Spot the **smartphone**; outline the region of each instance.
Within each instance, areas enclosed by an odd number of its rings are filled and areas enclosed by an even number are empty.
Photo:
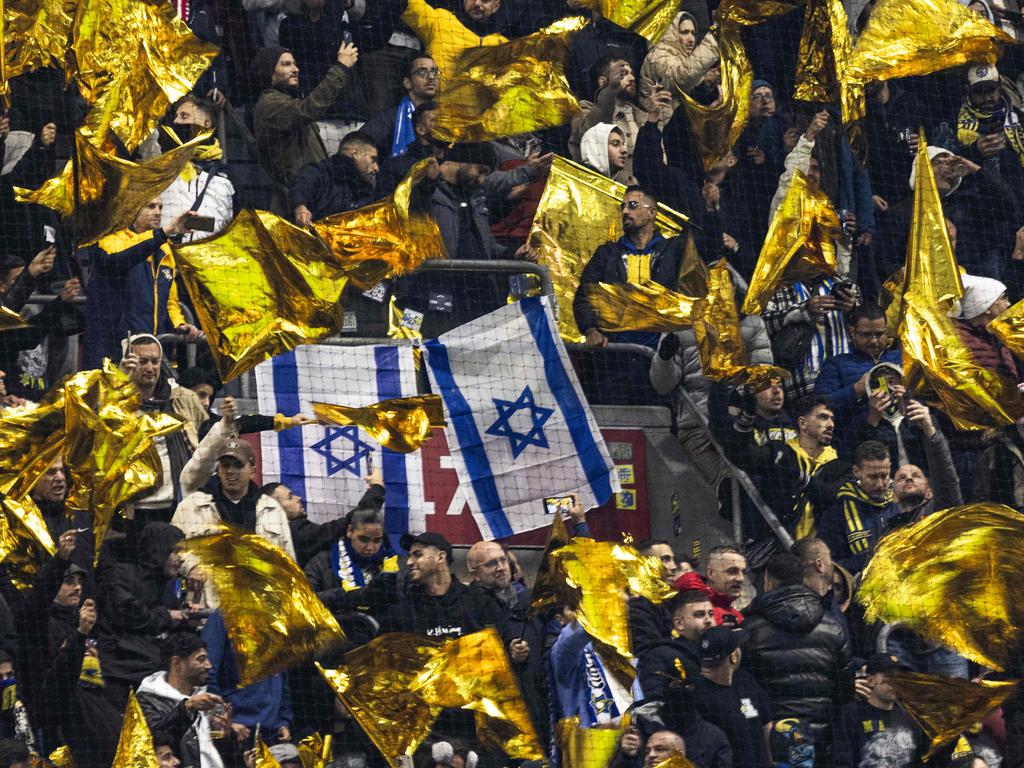
[[[48,244],[54,244],[56,241],[56,231],[55,227],[48,225],[44,225],[43,228],[44,242]]]
[[[544,499],[545,506],[547,513],[553,515],[558,514],[567,515],[571,514],[574,504],[574,500],[572,496],[565,496],[561,497],[550,497]]]
[[[184,220],[185,226],[193,231],[214,232],[215,222],[214,217],[194,215],[187,215]]]

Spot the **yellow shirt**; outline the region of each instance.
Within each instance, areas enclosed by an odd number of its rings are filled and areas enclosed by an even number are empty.
[[[499,34],[491,34],[481,37],[469,29],[450,11],[433,7],[423,0],[409,0],[406,9],[401,18],[418,36],[434,60],[440,72],[441,83],[454,74],[456,59],[465,49],[482,46],[493,46],[508,42],[507,38]]]

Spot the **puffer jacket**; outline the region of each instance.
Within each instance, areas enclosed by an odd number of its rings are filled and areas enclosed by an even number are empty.
[[[689,13],[679,13],[668,27],[660,41],[650,50],[641,68],[639,92],[644,99],[654,90],[660,78],[660,86],[673,94],[672,108],[673,112],[681,104],[680,91],[688,93],[700,83],[705,73],[719,63],[719,50],[714,35],[708,34],[697,44],[692,53],[685,52],[679,32],[679,22],[687,17],[697,25],[696,21]],[[669,114],[662,117],[666,122]]]
[[[1021,381],[1018,365],[1012,353],[983,327],[975,327],[962,320],[954,320],[961,339],[970,351],[972,356],[976,363],[996,374],[1006,376],[1016,383]]]
[[[770,697],[775,718],[803,718],[820,730],[831,722],[843,691],[840,683],[850,659],[849,643],[840,625],[826,610],[821,597],[804,585],[793,585],[779,588],[758,597],[747,611],[743,628],[750,634],[743,648],[743,667],[754,676]]]

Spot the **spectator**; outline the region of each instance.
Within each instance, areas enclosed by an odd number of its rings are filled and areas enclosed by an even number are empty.
[[[840,712],[836,723],[832,754],[832,764],[838,768],[854,768],[882,760],[887,768],[910,768],[917,765],[926,746],[924,736],[919,727],[898,703],[895,691],[887,675],[891,671],[907,669],[896,656],[879,653],[868,659],[865,670],[868,676],[869,695],[865,701],[857,700],[844,706]]]
[[[858,446],[855,452],[852,471],[853,477],[842,485],[836,495],[835,504],[825,513],[820,522],[818,534],[825,541],[840,564],[852,573],[858,574],[867,563],[876,542],[887,532],[894,517],[899,514],[899,507],[893,499],[891,483],[891,462],[888,448],[877,441],[869,441]]]
[[[700,665],[700,640],[705,631],[715,625],[714,608],[706,593],[700,590],[685,590],[672,600],[672,630],[640,653],[637,669],[637,678],[645,700],[652,699],[665,700],[667,685],[679,677],[679,664],[685,669],[688,677],[696,675]]]
[[[103,237],[89,251],[92,268],[88,285],[83,363],[86,368],[99,368],[104,358],[116,358],[121,340],[132,334],[160,334],[175,330],[194,340],[201,334],[194,326],[187,324],[180,308],[175,280],[176,269],[168,242],[169,238],[189,232],[187,217],[196,211],[185,211],[165,227],[161,227],[162,203],[159,197],[146,204],[137,214],[131,227]]]
[[[688,590],[697,590],[706,594],[715,609],[715,624],[719,625],[726,622],[735,623],[743,623],[743,614],[732,607],[732,603],[740,597],[743,592],[747,568],[746,558],[736,547],[724,545],[714,547],[708,551],[706,561],[706,573],[703,578],[696,572],[685,573],[676,581],[675,588],[681,592]]]
[[[591,22],[573,36],[565,72],[572,93],[590,97],[595,89],[595,82],[606,62],[614,60],[626,60],[633,72],[639,72],[648,50],[648,43],[645,38],[602,17],[597,11],[590,10]],[[570,13],[586,12],[578,0],[567,0],[566,5]]]
[[[821,538],[806,537],[796,540],[789,552],[799,559],[803,567],[803,584],[820,596],[828,612],[839,624],[845,637],[849,639],[850,635],[849,627],[845,614],[847,603],[836,587],[835,582],[838,571],[828,546]]]
[[[444,157],[444,146],[432,138],[439,108],[435,101],[425,101],[414,109],[412,120],[414,139],[403,154],[391,157],[385,156],[378,175],[378,188],[383,196],[391,194],[416,163],[423,159],[434,157],[439,163]]]
[[[866,106],[865,131],[869,148],[868,161],[872,187],[876,194],[875,203],[882,215],[905,198],[909,191],[904,181],[910,174],[917,149],[920,126],[925,125],[927,137],[933,136],[932,121],[928,119],[928,111],[917,95],[905,88],[900,81],[883,81],[866,85]],[[889,274],[896,263],[887,261],[884,274]]]
[[[183,242],[221,232],[231,220],[236,209],[235,201],[236,189],[229,176],[221,147],[215,137],[219,119],[219,110],[215,104],[197,95],[190,94],[177,103],[173,123],[174,130],[182,141],[189,141],[204,131],[214,131],[214,136],[198,148],[190,165],[161,195],[163,206],[160,222],[164,229],[170,228],[181,214],[192,211],[201,216],[214,218],[212,230],[198,232],[192,231],[185,233],[182,238]]]
[[[1024,419],[1018,419],[1015,423],[992,432],[989,438],[989,443],[976,466],[977,472],[974,481],[974,493],[977,500],[1004,504],[1024,512]]]
[[[502,31],[503,21],[496,13],[501,5],[500,0],[462,0],[461,7],[456,7],[451,10],[430,5],[423,0],[408,0],[402,19],[422,42],[425,50],[432,58],[440,71],[440,88],[444,88],[446,79],[452,76],[457,58],[466,49],[498,45],[508,41]]]
[[[682,574],[671,546],[667,540],[648,540],[637,543],[636,548],[642,556],[658,558],[663,567],[663,572],[666,580],[670,584],[674,583],[677,577]]]
[[[749,635],[742,629],[722,626],[709,628],[700,639],[700,675],[696,681],[696,700],[702,717],[723,730],[732,746],[733,764],[736,768],[774,768],[767,744],[772,726],[771,706],[767,696],[751,675],[739,668],[742,655],[741,646]]]
[[[298,225],[308,227],[314,221],[335,214],[353,210],[369,204],[379,198],[376,192],[376,181],[379,170],[377,150],[372,140],[360,131],[347,135],[342,141],[337,154],[329,158],[302,168],[297,173],[289,195],[289,206]]]
[[[749,635],[743,650],[748,669],[767,693],[775,719],[796,718],[808,722],[819,754],[827,743],[835,707],[845,696],[841,678],[850,659],[850,647],[841,627],[825,609],[819,596],[803,584],[803,566],[798,558],[788,553],[778,553],[769,558],[765,570],[764,591],[748,609],[744,628]]]
[[[45,471],[30,492],[30,497],[42,514],[51,537],[55,540],[66,531],[75,528],[85,527],[89,521],[87,514],[81,511],[67,509],[65,502],[67,493],[66,470],[61,457],[57,457]]]
[[[627,283],[640,284],[651,280],[674,291],[678,286],[678,277],[684,249],[684,237],[664,238],[655,227],[657,198],[644,188],[634,185],[626,189],[621,206],[623,237],[614,242],[609,241],[598,247],[582,272],[573,303],[573,312],[577,325],[586,338],[586,344],[593,346],[606,346],[610,337],[598,328],[598,320],[583,287],[600,282],[616,284]],[[635,334],[613,334],[613,338],[625,340],[634,338]]]
[[[1016,357],[988,330],[988,324],[1011,306],[1006,294],[1006,286],[996,279],[968,274],[963,276],[964,290],[959,319],[954,321],[963,342],[970,351],[974,362],[992,372],[1005,377],[1016,384],[1022,381]]]
[[[217,768],[231,764],[233,754],[232,743],[235,739],[231,726],[230,711],[222,697],[205,690],[211,666],[205,645],[196,635],[187,633],[174,633],[167,640],[164,652],[165,670],[153,673],[143,680],[137,692],[138,701],[151,731],[166,731],[177,744],[177,754],[181,754],[185,765],[194,766],[199,765]]]
[[[180,768],[181,762],[177,756],[175,750],[175,745],[173,737],[169,734],[161,731],[156,731],[152,736],[154,751],[157,758],[159,768]]]
[[[628,61],[612,56],[598,64],[597,91],[594,102],[581,104],[582,113],[574,121],[569,147],[572,158],[590,164],[583,146],[583,137],[598,124],[608,124],[616,126],[620,131],[625,143],[624,147],[627,154],[625,160],[624,177],[633,177],[632,162],[628,159],[632,154],[639,130],[648,119],[646,110],[642,109],[637,99],[637,86],[634,73]],[[614,174],[604,172],[610,176]]]
[[[686,745],[682,736],[675,732],[662,730],[654,732],[648,737],[644,749],[644,768],[653,768],[674,756],[686,757]]]
[[[358,58],[358,51],[353,45],[343,42],[337,49],[336,62],[331,65],[318,85],[304,98],[299,90],[299,69],[291,52],[279,47],[263,48],[254,58],[251,65],[254,81],[264,88],[254,108],[253,119],[254,134],[260,150],[260,158],[271,177],[280,185],[288,187],[293,183],[296,174],[303,166],[327,159],[328,155],[315,124],[316,120],[327,112],[338,96],[346,89],[352,87],[352,70]]]
[[[15,739],[5,738],[7,739],[0,739],[0,768],[31,768],[32,763],[31,756],[28,749],[23,742]]]
[[[562,627],[550,652],[552,676],[550,682],[557,709],[558,719],[579,717],[580,726],[587,728],[618,723],[634,701],[630,690],[619,680],[595,646],[592,639],[574,617]]]
[[[636,182],[627,169],[629,162],[629,152],[621,129],[609,123],[598,123],[586,131],[581,140],[581,157],[583,164],[603,175],[628,186]]]
[[[939,431],[935,433],[946,449],[938,454],[945,454],[937,465],[942,468],[932,473],[936,480],[937,492],[920,467],[912,464],[905,464],[896,471],[893,481],[894,497],[901,510],[901,517],[906,520],[915,522],[935,511],[946,509],[964,504],[960,492],[959,483],[945,439]],[[929,461],[929,466],[936,462]]]
[[[372,139],[381,158],[399,157],[405,154],[417,138],[414,128],[413,117],[415,110],[421,105],[432,101],[438,97],[440,71],[431,57],[420,55],[412,58],[409,63],[407,73],[401,81],[406,94],[396,107],[390,107],[370,118],[360,130]]]
[[[662,117],[666,121],[681,104],[679,93],[688,93],[701,83],[707,71],[719,64],[719,52],[715,37],[709,32],[698,41],[698,26],[696,18],[690,13],[681,11],[666,30],[660,41],[650,50],[641,70],[640,94],[646,97],[657,88],[665,89],[672,94],[671,108]]]

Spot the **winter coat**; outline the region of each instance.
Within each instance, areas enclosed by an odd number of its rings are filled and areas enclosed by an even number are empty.
[[[976,465],[973,489],[975,497],[980,501],[987,501],[1006,505],[1024,511],[1024,443],[1015,425],[1009,425],[995,433],[991,442]]]
[[[378,197],[374,188],[362,180],[351,157],[341,154],[337,154],[322,161],[306,166],[298,171],[289,193],[289,208],[292,213],[300,205],[309,208],[315,221],[333,214],[354,210],[374,202]]]
[[[889,497],[882,501],[877,501],[868,496],[854,479],[850,479],[837,492],[834,506],[823,515],[819,523],[818,536],[828,544],[834,560],[855,575],[867,565],[875,544],[888,531],[893,520],[900,515],[899,506]]]
[[[977,364],[998,375],[1004,376],[1016,383],[1022,381],[1016,359],[1009,349],[984,327],[975,327],[962,320],[954,320],[955,324],[959,333],[961,340],[970,351],[972,357]]]
[[[167,227],[180,215],[190,210],[194,210],[201,216],[214,218],[214,232],[199,231],[187,233],[182,237],[182,242],[189,242],[193,240],[211,236],[222,231],[233,218],[235,208],[234,201],[236,190],[223,164],[218,161],[193,163],[197,172],[189,181],[180,175],[160,194],[163,205],[161,216],[161,226]],[[201,192],[203,196],[198,208],[193,207]]]
[[[231,730],[226,731],[229,738],[223,738],[214,742],[210,737],[210,724],[207,712],[188,713],[184,704],[188,697],[171,686],[167,681],[165,670],[150,675],[143,680],[136,693],[138,702],[151,732],[165,732],[175,739],[178,748],[174,751],[180,760],[183,768],[221,768],[231,765],[231,747],[234,740]],[[206,691],[205,686],[194,690],[191,695]]]
[[[649,52],[640,70],[639,91],[644,97],[648,96],[660,82],[661,87],[671,92],[673,96],[672,107],[673,111],[681,105],[680,91],[688,93],[701,82],[706,72],[719,63],[719,52],[717,43],[713,35],[707,33],[691,52],[687,52],[683,47],[678,24],[683,17],[680,13],[668,27],[661,39]]]
[[[758,597],[748,609],[743,627],[749,634],[743,649],[743,665],[765,690],[772,702],[773,712],[777,720],[789,717],[802,718],[820,729],[832,722],[835,708],[840,702],[844,672],[850,660],[850,647],[840,625],[826,610],[822,598],[806,586],[794,585],[779,588]]]
[[[376,578],[369,587],[348,593],[354,605],[366,601],[370,606],[370,613],[379,619],[382,632],[409,632],[442,639],[463,636],[494,625],[503,637],[507,635],[507,622],[501,608],[493,598],[476,590],[472,590],[453,577],[449,590],[442,596],[427,595],[417,584],[411,584],[405,589],[395,590],[395,578]]]
[[[178,506],[170,523],[184,532],[186,538],[192,538],[216,532],[222,520],[215,502],[214,494],[205,490],[190,493]],[[260,494],[256,501],[256,524],[255,533],[281,549],[293,559],[295,555],[286,514],[276,500],[266,494]],[[196,565],[187,556],[183,562],[182,576],[187,576],[187,571]],[[190,563],[187,569],[185,563]]]
[[[857,413],[867,410],[867,396],[857,397],[854,391],[855,384],[876,365],[883,362],[891,363],[897,366],[902,366],[902,354],[900,346],[896,345],[887,349],[876,359],[865,353],[855,349],[850,352],[832,356],[825,359],[820,368],[814,386],[814,393],[826,396],[835,416],[836,424],[845,426]]]
[[[698,645],[684,637],[679,637],[660,641],[640,653],[637,669],[637,677],[644,699],[664,699],[667,686],[674,680],[680,678],[677,662],[685,669],[687,676],[699,674],[700,664],[700,653]]]
[[[289,520],[289,526],[298,564],[304,569],[319,553],[328,553],[332,546],[346,533],[351,512],[336,519],[319,524],[310,521],[306,515]],[[384,502],[384,488],[379,485],[373,485],[364,494],[358,503],[356,509],[370,508],[381,509]]]

